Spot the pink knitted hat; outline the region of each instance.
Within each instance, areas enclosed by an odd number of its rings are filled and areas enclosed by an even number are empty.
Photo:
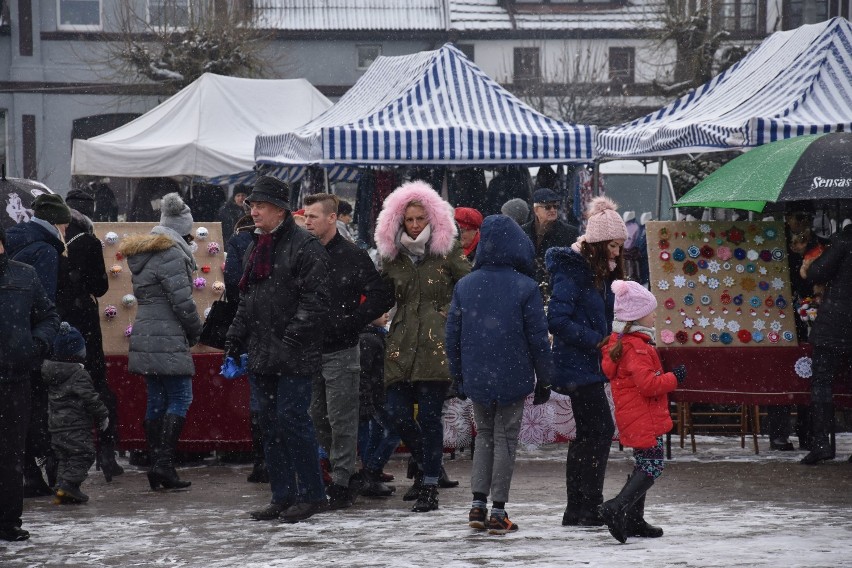
[[[614,310],[614,314],[616,319],[623,322],[632,322],[640,319],[653,312],[657,306],[657,302],[653,294],[642,285],[634,281],[616,280],[611,284],[611,288],[615,295]]]
[[[621,239],[626,240],[628,236],[626,225],[617,211],[617,204],[609,198],[600,196],[592,199],[588,206],[585,236],[585,241],[591,243]]]

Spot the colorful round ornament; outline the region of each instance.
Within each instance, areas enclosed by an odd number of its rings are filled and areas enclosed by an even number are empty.
[[[770,262],[772,259],[772,252],[767,249],[760,250],[759,257],[763,262]]]
[[[110,269],[110,273],[113,277],[117,277],[121,273],[123,269],[121,265],[115,264],[117,265],[113,265]]]
[[[106,319],[111,320],[115,318],[118,312],[116,307],[113,305],[107,305],[104,309],[104,315]]]
[[[124,332],[125,337],[129,338],[130,337],[131,337],[133,329],[133,325],[131,324],[127,326]]]
[[[699,257],[701,253],[700,249],[695,245],[691,245],[687,250],[687,253],[689,257],[694,259]]]
[[[132,294],[125,294],[121,299],[121,303],[125,308],[129,308],[136,304],[137,301],[135,296]]]
[[[687,275],[693,275],[698,272],[698,268],[695,262],[690,260],[683,264],[683,272]]]
[[[672,344],[675,340],[675,333],[668,329],[664,329],[661,333],[661,338],[664,344]]]
[[[722,332],[719,336],[719,338],[720,342],[726,345],[728,345],[732,343],[733,339],[732,335],[730,333],[726,332]]]
[[[209,234],[209,230],[205,227],[200,227],[196,229],[196,238],[200,240],[204,240],[208,238]]]
[[[698,344],[702,343],[704,340],[704,335],[702,332],[698,331],[693,334],[692,338],[695,343]]]
[[[200,270],[201,270],[201,272],[206,274],[209,273],[210,273],[211,269],[210,265],[203,265]]]
[[[207,282],[205,278],[201,277],[198,277],[193,280],[193,284],[196,289],[200,290],[204,288],[205,288]]]
[[[722,246],[717,248],[716,255],[720,260],[725,261],[730,260],[732,256],[732,253],[730,248],[726,246]]]
[[[225,283],[221,281],[217,280],[213,282],[212,289],[215,293],[220,293],[224,292],[225,288]]]
[[[678,343],[683,344],[687,343],[688,339],[688,335],[686,331],[680,330],[675,335],[675,339]]]
[[[214,256],[218,254],[221,250],[219,243],[215,242],[210,242],[207,247],[207,251],[209,255]]]
[[[671,258],[671,256],[669,252],[665,250],[664,250],[660,252],[660,259],[665,262],[669,261]]]
[[[744,260],[746,257],[747,253],[744,249],[737,247],[733,252],[735,259],[740,260]]]
[[[119,235],[112,231],[105,233],[104,240],[108,245],[115,245],[119,240]]]
[[[740,342],[745,343],[749,343],[752,339],[752,335],[747,329],[741,329],[737,332],[737,336]]]
[[[676,248],[673,252],[672,255],[672,259],[677,262],[681,262],[685,260],[686,256],[685,252],[680,248]]]

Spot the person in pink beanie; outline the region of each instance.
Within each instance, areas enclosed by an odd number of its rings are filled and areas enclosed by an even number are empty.
[[[566,460],[566,481],[567,503],[562,520],[562,526],[603,526],[597,509],[603,501],[603,489],[606,467],[615,429],[605,388],[607,380],[600,369],[600,346],[609,336],[613,314],[614,296],[609,286],[614,279],[624,279],[621,251],[627,236],[627,230],[613,201],[604,197],[597,197],[590,202],[586,217],[586,232],[571,246],[549,248],[545,255],[545,263],[551,278],[552,293],[548,306],[548,328],[553,337],[553,355],[556,368],[551,388],[557,393],[569,396],[576,425],[576,435],[569,445]]]
[[[664,372],[655,345],[656,298],[643,286],[633,281],[615,280],[610,287],[615,296],[612,333],[602,348],[602,369],[610,381],[615,408],[615,417],[622,445],[634,448],[635,466],[625,485],[617,496],[600,505],[600,515],[613,537],[623,544],[629,536],[657,538],[663,535],[663,530],[644,521],[645,494],[663,472],[664,463],[663,434],[673,429],[667,393],[674,391],[686,378],[686,369],[682,364],[670,372]]]

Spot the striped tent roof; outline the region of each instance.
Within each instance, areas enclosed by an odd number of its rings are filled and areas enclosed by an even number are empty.
[[[594,127],[570,124],[549,118],[528,106],[491,79],[457,49],[448,44],[437,50],[396,57],[379,57],[356,84],[329,110],[296,131],[277,135],[261,135],[256,138],[255,157],[257,163],[283,165],[316,164],[390,165],[397,164],[530,164],[587,161],[592,158]]]
[[[803,26],[791,31],[774,33],[738,63],[705,84],[659,110],[634,121],[598,132],[596,148],[599,157],[642,157],[718,151],[755,146],[796,136],[851,129],[852,118],[852,25],[844,18],[835,18],[818,24]]]

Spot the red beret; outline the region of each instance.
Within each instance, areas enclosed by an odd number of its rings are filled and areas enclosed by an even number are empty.
[[[454,214],[455,220],[461,229],[465,229],[467,230],[474,229],[478,230],[481,226],[483,221],[483,216],[479,211],[473,208],[463,207],[457,207]]]

